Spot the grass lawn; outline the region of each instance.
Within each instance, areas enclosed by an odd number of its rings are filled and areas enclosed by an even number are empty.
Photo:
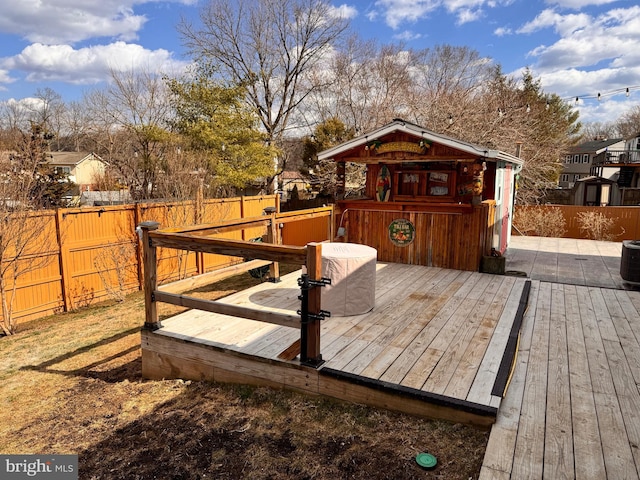
[[[81,479],[395,479],[477,479],[489,434],[463,425],[432,421],[372,408],[270,389],[176,380],[152,381],[142,379],[139,330],[144,322],[143,296],[137,292],[121,303],[104,304],[73,313],[57,315],[24,326],[15,336],[0,338],[0,404],[3,414],[0,424],[0,454],[78,454]],[[197,292],[205,298],[219,298],[255,282],[247,273]],[[434,470],[422,470],[413,458],[425,450],[435,455],[439,462]],[[167,306],[161,306],[161,315],[176,313]]]

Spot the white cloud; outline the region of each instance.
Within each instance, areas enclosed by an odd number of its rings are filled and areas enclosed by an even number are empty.
[[[593,6],[598,6],[605,5],[619,1],[617,0],[546,0],[545,4],[556,5],[562,8],[572,9],[579,10],[586,7]]]
[[[74,84],[93,84],[109,79],[111,70],[122,71],[130,71],[138,69],[144,69],[148,71],[167,72],[184,68],[186,64],[173,59],[171,53],[164,49],[150,50],[138,45],[121,42],[116,42],[111,44],[75,49],[68,45],[44,45],[36,43],[25,48],[20,54],[0,60],[0,68],[10,70],[20,70],[27,73],[26,80],[31,81],[62,81]]]
[[[457,12],[457,24],[461,25],[472,22],[478,20],[484,16],[482,9],[472,10],[474,9],[462,9]]]
[[[358,11],[355,7],[344,4],[337,7],[331,7],[331,12],[330,14],[336,17],[346,19],[353,19],[358,15]]]
[[[115,38],[128,41],[137,38],[137,33],[147,21],[146,16],[134,14],[133,7],[137,4],[147,3],[154,0],[29,0],[12,1],[5,0],[2,6],[2,15],[0,15],[0,32],[18,35],[32,42],[54,44],[79,42],[90,38],[103,37]],[[167,0],[187,4],[195,3],[195,0]]]
[[[385,21],[391,28],[396,29],[407,23],[414,23],[427,17],[433,12],[439,9],[444,9],[449,13],[457,17],[457,23],[462,24],[475,21],[484,16],[483,7],[494,8],[511,4],[515,0],[376,0],[375,9],[367,14],[367,18],[373,20],[381,16],[384,17]]]
[[[505,27],[499,27],[494,30],[494,35],[501,37],[504,36],[511,35],[513,32],[511,28]]]
[[[578,15],[568,15],[564,16],[552,11],[545,11],[518,31],[521,32],[535,31],[545,25],[554,28],[561,38],[551,45],[541,45],[529,52],[529,55],[538,59],[536,68],[544,72],[560,68],[595,66],[603,62],[620,67],[637,65],[640,58],[638,47],[640,43],[640,5],[625,9],[615,9],[596,16]]]
[[[423,35],[419,33],[414,32],[410,30],[406,30],[401,33],[394,35],[393,38],[397,40],[404,41],[411,41],[419,39],[423,37]]]

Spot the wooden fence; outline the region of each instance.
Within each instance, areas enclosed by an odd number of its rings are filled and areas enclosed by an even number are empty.
[[[20,323],[55,313],[69,311],[140,289],[143,285],[142,252],[135,226],[145,221],[153,220],[166,227],[218,222],[224,220],[260,216],[267,207],[278,209],[277,195],[206,200],[198,203],[151,203],[117,206],[82,208],[35,212],[24,218],[15,219],[13,228],[5,226],[0,234],[9,232],[17,245],[17,232],[28,236],[29,240],[15,265],[22,272],[17,278],[13,303],[13,318]],[[160,248],[158,252],[158,281],[163,282],[210,271],[229,265],[239,260],[220,255],[180,251]],[[251,239],[262,235],[265,229],[257,228],[223,234],[223,238]],[[9,294],[13,288],[13,268],[5,261],[3,271]],[[5,248],[5,260],[13,255],[16,247]],[[296,240],[293,233],[288,241]]]
[[[600,213],[607,217],[615,220],[611,233],[614,237],[614,241],[633,240],[640,239],[640,206],[626,206],[594,207],[562,205],[542,205],[540,206],[516,206],[515,217],[518,220],[518,215],[525,212],[530,209],[556,209],[560,211],[566,223],[566,232],[562,237],[567,238],[585,239],[589,238],[588,233],[580,230],[579,215],[582,212],[593,212]],[[514,229],[513,235],[521,235],[520,231]],[[521,219],[523,222],[527,220]]]

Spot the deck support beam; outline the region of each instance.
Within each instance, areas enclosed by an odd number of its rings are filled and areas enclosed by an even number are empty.
[[[301,337],[300,341],[301,347],[300,360],[301,364],[317,368],[324,363],[320,350],[320,321],[330,313],[321,310],[321,292],[320,287],[328,281],[322,278],[322,243],[309,243],[307,247],[307,274],[303,275],[299,281],[302,292],[301,299]]]
[[[156,330],[162,327],[158,317],[157,306],[154,293],[157,288],[157,255],[156,248],[152,243],[149,232],[158,229],[160,225],[158,222],[150,221],[140,223],[138,227],[141,233],[143,252],[144,276],[145,321],[143,328],[149,330]]]

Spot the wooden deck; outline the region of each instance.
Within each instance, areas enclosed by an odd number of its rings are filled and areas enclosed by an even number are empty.
[[[622,242],[609,242],[578,239],[518,236],[513,236],[506,255],[506,270],[523,272],[531,279],[551,282],[619,289],[630,288],[620,277],[620,262],[622,247]]]
[[[615,255],[602,253],[618,247],[617,266],[620,261],[619,244],[601,245],[608,242],[577,241],[578,248],[588,248],[589,253],[577,249],[575,255],[586,259],[575,262],[563,239],[547,239],[537,243],[547,250],[536,253],[533,240],[526,240],[533,257],[556,258],[555,273],[550,274],[558,284],[540,280],[532,280],[528,311],[524,315],[515,371],[511,383],[492,428],[480,480],[523,479],[639,479],[640,467],[640,292],[588,285],[615,282]],[[539,265],[532,269],[542,275],[543,266]]]
[[[302,366],[299,362],[283,360],[278,356],[300,337],[298,329],[192,310],[162,321],[162,329],[142,332],[143,374],[151,379],[175,377],[249,383],[289,388],[432,417],[487,426],[494,422],[506,378],[504,366],[509,364],[509,344],[517,314],[524,311],[522,303],[528,280],[521,278],[390,263],[378,263],[376,281],[376,306],[372,312],[359,316],[326,318],[322,323],[321,352],[325,363],[318,369]],[[286,276],[277,284],[266,283],[227,297],[224,301],[232,304],[290,314],[299,308],[298,271]]]

